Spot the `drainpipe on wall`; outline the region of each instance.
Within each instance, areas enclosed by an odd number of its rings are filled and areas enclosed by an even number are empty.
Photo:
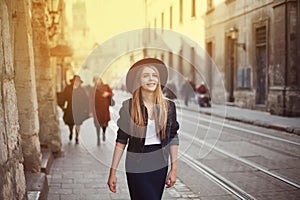
[[[299,89],[300,84],[298,83],[300,83],[299,78],[300,80],[300,72],[299,68],[300,62],[300,3],[298,0],[297,2],[297,20],[296,25],[297,23],[296,27],[297,25],[296,36],[297,34],[296,40],[297,44],[296,48],[297,54],[297,66],[298,64],[297,68],[296,79],[298,80],[297,83],[297,88]]]
[[[284,80],[283,97],[283,116],[286,116],[287,112],[286,111],[286,92],[287,84],[288,72],[287,74],[288,66],[288,12],[287,14],[288,9],[287,0],[285,0],[285,48],[285,63]]]

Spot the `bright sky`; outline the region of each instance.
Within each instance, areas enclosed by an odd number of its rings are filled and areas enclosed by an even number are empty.
[[[90,29],[97,41],[101,43],[115,35],[125,32],[140,28],[144,28],[145,21],[144,8],[144,0],[86,0],[87,12],[87,22]]]

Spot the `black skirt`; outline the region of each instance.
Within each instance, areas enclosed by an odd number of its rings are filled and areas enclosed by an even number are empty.
[[[164,159],[161,147],[161,145],[146,145],[144,148],[144,153],[135,154],[127,151],[126,162],[126,169],[127,181],[131,200],[161,200],[163,192],[165,186],[165,182],[168,170],[168,162]]]

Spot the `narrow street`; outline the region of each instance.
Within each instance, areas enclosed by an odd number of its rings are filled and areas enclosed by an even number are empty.
[[[126,152],[119,165],[117,193],[111,193],[106,183],[118,129],[116,124],[122,103],[132,91],[130,85],[138,85],[140,78],[136,75],[129,76],[131,67],[143,60],[153,59],[163,65],[152,72],[155,81],[141,85],[153,87],[158,82],[166,98],[175,99],[177,119],[180,123],[177,182],[174,187],[164,190],[163,199],[200,199],[204,200],[221,199],[280,199],[300,199],[300,19],[300,0],[255,0],[251,1],[223,0],[178,0],[174,1],[140,0],[123,1],[79,0],[0,0],[0,128],[0,200],[89,199],[129,199],[124,163]],[[106,140],[99,145],[91,113],[95,116],[103,128],[109,123]],[[173,107],[167,117],[163,112],[158,112],[160,118],[166,120],[167,136],[174,136]],[[156,86],[155,97],[149,104],[147,109],[155,114],[154,104],[161,103],[166,112],[167,108]],[[84,120],[79,136],[69,141],[69,129],[75,124],[80,124]],[[139,98],[131,109],[136,112],[135,122],[145,122],[139,104]],[[170,137],[160,137],[140,145],[142,149],[149,144],[162,143],[163,150]],[[151,189],[135,182],[141,189]],[[117,103],[112,107],[111,95]],[[114,176],[108,184],[113,188]],[[172,147],[172,156],[177,152]],[[153,137],[157,129],[152,128]],[[171,175],[170,184],[175,182]]]
[[[163,199],[297,199],[300,194],[299,168],[300,164],[300,139],[297,135],[260,127],[201,114],[190,110],[194,105],[190,102],[189,109],[181,104],[177,99],[178,111],[177,115],[181,126],[179,133],[180,139],[178,179],[176,184],[173,188],[165,190]],[[118,169],[118,186],[116,194],[111,193],[108,189],[106,182],[113,151],[117,128],[116,123],[121,102],[128,97],[128,93],[115,92],[116,105],[111,110],[112,119],[110,123],[106,141],[97,146],[95,130],[92,117],[85,121],[81,129],[79,145],[68,141],[68,130],[60,118],[60,125],[62,133],[64,157],[55,159],[48,176],[49,186],[49,192],[48,199],[129,199],[124,168],[125,152]]]

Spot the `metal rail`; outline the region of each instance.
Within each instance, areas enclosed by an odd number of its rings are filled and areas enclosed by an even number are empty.
[[[184,156],[179,158],[197,171],[206,175],[209,179],[213,181],[237,197],[242,200],[254,200],[255,198],[234,184],[204,165],[198,161],[192,158],[186,154],[182,153],[182,156]]]
[[[233,154],[223,150],[222,149],[208,143],[205,143],[204,141],[197,138],[195,138],[191,136],[187,133],[183,131],[181,131],[181,132],[184,137],[188,137],[189,139],[193,139],[199,143],[201,143],[201,144],[211,148],[218,152],[223,154],[236,160],[246,164],[267,174],[288,184],[300,189],[300,185],[299,184],[287,179],[287,178],[284,177],[272,172],[265,168],[252,162],[245,159],[239,157]]]

